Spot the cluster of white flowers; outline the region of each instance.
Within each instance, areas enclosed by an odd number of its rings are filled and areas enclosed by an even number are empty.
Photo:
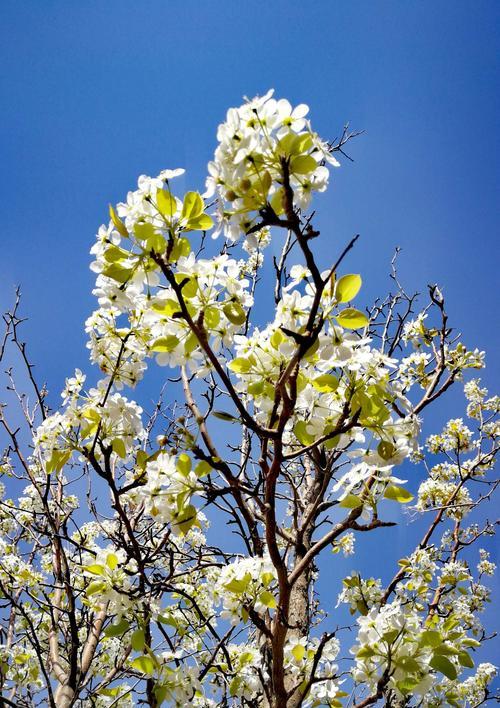
[[[494,575],[497,565],[490,560],[490,553],[484,549],[479,550],[480,557],[480,561],[477,566],[478,573],[481,575],[486,575],[490,576]]]
[[[304,705],[309,707],[322,704],[331,705],[340,694],[340,685],[344,682],[338,679],[338,665],[334,662],[340,650],[338,638],[332,637],[325,642],[322,647],[319,661],[314,662],[319,650],[320,640],[316,637],[295,637],[286,643],[284,650],[285,665],[293,679],[295,685],[299,685],[310,678],[315,664],[314,679]]]
[[[73,393],[65,397],[65,409],[61,412],[56,412],[44,420],[36,431],[34,438],[37,452],[44,464],[47,473],[60,469],[71,457],[74,451],[82,452],[84,447],[90,443],[91,447],[97,433],[103,446],[110,447],[119,457],[124,458],[130,454],[134,446],[144,440],[145,432],[142,422],[142,408],[117,392],[109,394],[105,387],[105,382],[101,382],[98,388],[91,389],[86,396],[77,391],[71,382]],[[94,453],[99,456],[102,448],[97,446]]]
[[[465,451],[470,450],[473,436],[473,433],[464,423],[462,418],[449,420],[441,434],[437,435],[431,435],[427,440],[428,449],[433,453],[446,452],[453,450],[460,451]]]
[[[140,485],[127,494],[127,500],[135,506],[142,506],[144,512],[161,524],[170,524],[173,532],[177,534],[185,534],[193,526],[199,523],[196,509],[191,503],[191,498],[196,492],[199,487],[199,476],[192,467],[191,458],[183,452],[178,458],[169,452],[161,452],[150,461],[146,461],[144,470],[139,473]]]
[[[251,609],[258,613],[276,608],[276,601],[273,592],[276,575],[276,571],[269,557],[241,558],[221,568],[220,573],[214,592],[222,600],[223,610],[220,615],[235,625],[242,619],[248,619],[248,610]]]
[[[229,109],[225,122],[220,125],[217,132],[218,144],[213,161],[209,163],[205,197],[217,195],[219,206],[219,226],[214,236],[223,228],[227,237],[232,240],[236,240],[253,226],[258,216],[258,211],[270,203],[277,214],[282,213],[283,188],[280,183],[283,171],[283,160],[289,165],[290,183],[294,191],[294,202],[302,208],[308,207],[313,192],[323,192],[328,184],[329,172],[324,162],[337,167],[339,163],[331,153],[330,147],[319,138],[305,118],[309,110],[306,105],[301,104],[293,109],[287,99],[275,100],[271,89],[266,95],[248,101],[240,107]]]
[[[99,608],[108,603],[109,614],[115,614],[119,617],[129,609],[131,604],[130,592],[133,586],[134,575],[137,571],[137,562],[133,559],[127,559],[125,552],[120,549],[111,548],[103,549],[96,546],[93,553],[89,553],[84,560],[83,569],[85,581],[85,593],[89,603],[93,606]]]
[[[458,697],[466,703],[466,705],[475,706],[480,705],[484,700],[487,695],[487,690],[489,685],[498,673],[498,669],[490,663],[482,663],[478,665],[475,674],[456,686]]]
[[[420,617],[396,600],[379,608],[373,607],[366,616],[359,617],[357,621],[359,625],[357,643],[351,650],[355,657],[356,664],[353,673],[355,681],[365,684],[373,690],[385,670],[390,666],[388,685],[400,699],[405,695],[404,686],[411,686],[411,695],[423,696],[428,692],[436,678],[429,672],[429,665],[432,655],[432,648],[419,641],[421,629]]]
[[[370,579],[362,579],[358,573],[353,573],[343,579],[343,588],[338,597],[337,607],[342,603],[346,603],[350,605],[350,613],[354,614],[357,612],[366,615],[371,608],[379,604],[383,594],[380,579],[368,578]]]

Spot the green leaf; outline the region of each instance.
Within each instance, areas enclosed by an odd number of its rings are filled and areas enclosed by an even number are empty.
[[[198,290],[198,282],[196,277],[183,273],[176,273],[175,278],[176,282],[182,285],[182,293],[183,297],[188,299],[193,297],[197,294]]]
[[[460,664],[465,667],[469,668],[473,668],[474,666],[474,662],[471,656],[468,652],[464,651],[461,651],[458,655],[458,659]]]
[[[272,609],[276,608],[277,605],[275,597],[268,591],[266,590],[262,592],[261,592],[259,596],[260,601],[267,607]]]
[[[176,518],[176,523],[181,533],[185,535],[197,522],[197,512],[196,508],[192,504],[188,504],[183,510],[181,514]]]
[[[351,301],[355,298],[361,288],[362,282],[361,276],[357,274],[349,274],[342,277],[337,281],[335,289],[335,295],[337,302],[343,303]]]
[[[324,374],[315,378],[312,382],[314,388],[321,392],[334,392],[338,388],[339,382],[335,376],[331,374]]]
[[[176,467],[179,472],[185,476],[187,476],[191,470],[192,466],[191,458],[185,453],[181,453],[178,457],[176,461]]]
[[[188,220],[194,219],[202,214],[204,207],[202,196],[197,192],[190,191],[185,194],[181,215],[181,218]]]
[[[411,673],[418,673],[421,669],[419,663],[412,657],[408,656],[404,656],[396,662],[398,666],[403,668],[406,672]]]
[[[109,553],[106,558],[106,564],[109,569],[112,570],[116,569],[118,565],[118,557],[113,553]]]
[[[403,488],[393,484],[389,484],[386,488],[384,492],[384,497],[390,500],[396,501],[400,503],[408,503],[414,498],[412,494],[407,490]]]
[[[172,194],[168,191],[163,189],[158,189],[156,195],[156,200],[157,206],[161,214],[169,218],[170,218],[176,213],[177,209],[177,204],[175,199]]]
[[[145,222],[140,222],[135,224],[134,229],[134,233],[137,239],[145,241],[154,237],[157,233],[154,227],[151,223]]]
[[[393,457],[396,451],[395,445],[391,442],[382,440],[377,447],[377,452],[382,459],[387,461]]]
[[[271,336],[269,341],[271,345],[274,349],[278,349],[281,343],[282,343],[286,340],[286,336],[285,335],[280,329],[276,329]]]
[[[86,595],[89,596],[102,592],[106,587],[106,583],[103,581],[95,580],[88,585],[86,589]]]
[[[115,453],[122,459],[126,458],[126,449],[125,442],[120,438],[115,438],[112,442],[112,448]]]
[[[154,689],[154,693],[159,706],[160,705],[166,700],[166,699],[169,692],[169,688],[167,686],[161,685],[156,685]]]
[[[115,227],[120,234],[125,237],[128,237],[128,232],[125,225],[117,215],[114,209],[110,203],[109,205],[109,214],[112,221]]]
[[[200,460],[202,461],[198,462],[194,470],[195,473],[198,478],[204,477],[205,476],[210,472],[212,468],[210,464],[206,461],[204,460]]]
[[[169,298],[169,299],[160,301],[153,303],[152,308],[156,311],[167,317],[172,317],[174,314],[182,312],[179,303],[175,299]]]
[[[45,466],[46,473],[49,474],[53,471],[57,472],[61,470],[69,459],[70,459],[72,452],[71,450],[61,451],[63,450],[54,450],[50,458],[47,462]]]
[[[152,675],[155,669],[155,664],[153,660],[150,656],[145,655],[135,659],[131,662],[131,666],[135,669],[145,674]]]
[[[103,576],[105,575],[105,569],[103,565],[97,564],[89,564],[91,565],[84,566],[84,570],[94,575]]]
[[[233,578],[230,582],[224,585],[225,589],[226,589],[235,594],[242,594],[247,588],[251,580],[251,574],[246,572],[242,579]]]
[[[179,343],[179,339],[174,335],[168,335],[165,337],[161,337],[157,339],[152,343],[151,347],[151,351],[156,352],[165,353],[165,352],[169,353],[175,350]]]
[[[241,677],[237,676],[235,676],[231,681],[229,687],[230,696],[232,696],[232,697],[236,696],[242,681]]]
[[[253,365],[251,360],[247,358],[243,357],[237,357],[227,364],[228,368],[236,373],[247,373],[251,371]]]
[[[440,631],[430,630],[424,630],[420,637],[420,643],[424,646],[430,646],[434,648],[440,645],[442,641],[442,637]]]
[[[191,249],[191,245],[188,239],[184,237],[179,238],[175,238],[175,242],[170,254],[169,259],[171,261],[178,261],[181,256],[189,256]]]
[[[361,647],[359,651],[356,653],[356,658],[370,658],[375,655],[375,652],[373,648],[367,645],[362,647]]]
[[[143,629],[137,629],[132,633],[131,640],[130,639],[133,650],[140,652],[144,650],[145,644],[145,634]]]
[[[222,309],[228,320],[233,324],[237,325],[241,325],[245,323],[246,319],[246,313],[242,305],[238,302],[229,302],[224,305]]]
[[[116,263],[112,263],[104,268],[102,271],[102,275],[110,278],[122,284],[126,283],[132,275],[134,269],[130,268],[124,267]]]
[[[317,161],[310,155],[299,155],[291,159],[290,165],[290,169],[291,173],[296,174],[307,174],[313,172],[318,166]]]
[[[201,214],[201,215],[189,220],[187,226],[186,230],[197,230],[206,231],[212,228],[214,223],[212,218],[206,214]]]
[[[106,261],[111,262],[117,262],[122,261],[126,259],[130,256],[130,252],[115,245],[111,243],[104,252],[104,257]]]
[[[448,679],[453,680],[457,678],[457,672],[456,668],[452,662],[446,657],[442,655],[435,654],[429,663],[432,668],[446,676]]]
[[[400,632],[397,628],[392,630],[388,630],[382,634],[382,639],[386,641],[388,644],[392,644],[397,638]]]
[[[120,621],[107,627],[104,632],[105,635],[109,637],[115,637],[123,635],[130,628],[130,624],[126,619],[122,618]]]
[[[350,329],[356,329],[364,327],[368,324],[369,321],[366,315],[362,312],[354,308],[347,308],[340,312],[336,317],[337,320],[342,327]]]
[[[98,695],[103,695],[109,697],[116,697],[119,693],[121,689],[120,685],[112,688],[102,688],[97,691]]]
[[[218,307],[212,306],[208,306],[204,311],[204,323],[208,329],[215,329],[219,325],[220,321],[220,311]]]
[[[235,422],[239,422],[239,418],[231,414],[224,411],[214,411],[213,410],[212,415],[218,419],[233,423]]]
[[[292,649],[291,652],[296,660],[296,661],[300,662],[304,657],[306,653],[306,650],[304,646],[300,644],[296,644]]]
[[[349,494],[340,501],[340,507],[345,508],[353,509],[362,506],[362,501],[358,497],[353,494]]]
[[[307,425],[306,421],[298,420],[293,429],[294,433],[299,441],[303,446],[307,446],[313,443],[315,439],[314,436],[307,432]]]

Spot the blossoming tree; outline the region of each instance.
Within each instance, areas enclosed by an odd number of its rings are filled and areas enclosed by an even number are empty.
[[[268,93],[229,111],[217,134],[218,144],[203,195],[193,190],[181,195],[175,183],[182,170],[165,170],[156,178],[140,176],[137,189],[113,208],[92,249],[98,307],[86,323],[91,359],[103,374],[96,386],[87,388],[81,370],[66,380],[61,410],[49,410],[45,389],[37,384],[22,336],[17,304],[6,316],[0,359],[19,355],[35,393],[34,401],[19,391],[10,371],[9,395],[19,401],[28,432],[3,410],[0,420],[7,441],[1,469],[13,489],[21,483],[19,498],[3,497],[0,507],[0,598],[1,608],[0,687],[3,706],[238,706],[278,708],[306,706],[479,706],[491,697],[495,666],[478,660],[489,637],[479,618],[490,593],[482,581],[495,570],[480,542],[495,526],[476,510],[489,500],[497,484],[493,476],[499,399],[490,397],[476,377],[464,382],[468,422],[456,417],[424,442],[419,435],[423,413],[469,372],[483,367],[483,352],[467,349],[452,332],[440,289],[432,286],[420,312],[393,272],[394,292],[370,308],[353,307],[363,280],[346,265],[356,238],[322,264],[314,253],[322,237],[315,227],[311,201],[324,190],[351,133],[326,143],[313,131],[305,104],[294,107]],[[422,534],[393,569],[381,568],[386,580],[364,576],[362,566],[339,582],[334,592],[320,593],[317,582],[326,565],[334,572],[336,553],[348,555],[371,534],[390,534],[398,505],[418,517]],[[164,386],[155,408],[147,414],[128,396],[146,374],[147,363]],[[396,471],[403,464],[415,497]]]

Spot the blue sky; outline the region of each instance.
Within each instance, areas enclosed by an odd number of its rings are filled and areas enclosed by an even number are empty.
[[[389,289],[388,266],[395,246],[401,246],[400,273],[409,290],[424,290],[427,283],[439,282],[447,297],[451,323],[463,332],[466,344],[488,350],[486,382],[493,385],[499,340],[496,289],[499,166],[499,52],[500,3],[487,1],[395,2],[282,1],[202,0],[95,1],[1,0],[0,11],[1,93],[4,105],[0,114],[2,220],[2,258],[0,262],[0,305],[3,312],[12,302],[14,284],[22,284],[30,345],[41,377],[47,380],[56,400],[64,379],[75,367],[88,368],[82,323],[94,307],[89,251],[97,228],[106,217],[107,202],[120,201],[141,173],[154,174],[164,167],[186,167],[185,188],[202,189],[206,165],[215,147],[215,130],[229,106],[274,86],[277,95],[310,105],[313,125],[326,138],[337,135],[346,121],[365,132],[349,149],[354,160],[335,172],[329,192],[316,202],[322,234],[318,249],[329,261],[356,232],[362,235],[347,270],[363,273],[365,303]],[[453,404],[464,399],[453,393],[441,409],[442,415],[459,415]],[[159,379],[156,371],[145,386],[153,391]]]

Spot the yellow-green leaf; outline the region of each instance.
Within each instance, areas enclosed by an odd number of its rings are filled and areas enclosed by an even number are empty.
[[[179,303],[175,300],[169,297],[169,299],[157,301],[158,302],[153,303],[152,308],[156,311],[167,317],[172,317],[174,314],[182,312]]]
[[[91,565],[84,566],[84,570],[94,575],[96,575],[103,576],[105,573],[105,569],[103,565],[97,564],[89,564]]]
[[[131,662],[131,666],[135,669],[145,674],[149,675],[153,674],[155,669],[155,665],[153,659],[149,656],[145,655],[135,659]]]
[[[126,457],[126,447],[124,442],[123,439],[119,438],[115,438],[112,442],[112,448],[115,453],[122,459]]]
[[[170,218],[176,213],[177,209],[177,204],[175,199],[172,194],[168,191],[163,189],[158,189],[156,195],[156,203],[161,214],[169,218]]]
[[[136,223],[134,227],[134,233],[137,239],[142,240],[146,240],[154,237],[157,232],[152,224],[147,222],[142,222],[140,223]]]
[[[352,494],[347,494],[340,502],[340,506],[344,508],[353,509],[362,506],[362,501],[356,496]]]
[[[181,453],[178,457],[176,461],[176,467],[179,472],[185,476],[187,476],[191,470],[192,465],[191,458],[185,453]]]
[[[132,633],[131,640],[131,645],[134,650],[139,652],[144,650],[145,644],[145,632],[141,629],[137,629]]]
[[[330,374],[324,374],[315,378],[312,382],[314,388],[321,392],[334,392],[337,388],[339,384],[338,379],[334,375]]]
[[[242,594],[247,588],[251,580],[251,573],[246,573],[243,578],[239,579],[234,578],[228,583],[224,585],[225,589],[226,589],[233,593],[238,594]]]
[[[212,228],[214,223],[212,219],[208,214],[202,214],[189,220],[186,230],[197,230],[206,231]]]
[[[195,218],[202,214],[204,206],[203,200],[200,194],[197,192],[190,191],[185,194],[181,215],[181,218],[188,220],[194,219]]]
[[[393,457],[396,452],[396,446],[391,442],[382,440],[377,447],[377,452],[382,459],[387,461]]]
[[[236,373],[247,373],[251,371],[252,367],[252,363],[250,359],[243,357],[237,357],[227,364],[228,368]]]
[[[448,679],[453,680],[457,678],[457,671],[455,666],[449,659],[444,656],[435,654],[430,661],[430,666],[441,673],[445,675]]]
[[[267,607],[272,609],[276,608],[277,605],[275,597],[270,592],[266,590],[266,591],[261,592],[259,596],[260,601]]]
[[[246,313],[242,305],[238,302],[229,302],[224,305],[222,309],[228,320],[233,324],[237,325],[241,325],[245,323],[246,319]]]
[[[109,214],[112,221],[115,227],[120,234],[125,237],[128,237],[128,232],[125,225],[117,215],[114,209],[110,203],[109,205]]]
[[[118,565],[118,557],[113,553],[109,553],[106,558],[106,565],[107,565],[109,569],[114,570]]]
[[[295,174],[307,174],[314,171],[318,167],[318,163],[316,161],[312,156],[308,155],[300,155],[291,159],[290,168],[291,172]]]
[[[390,500],[396,501],[400,503],[408,503],[414,498],[412,494],[407,490],[403,488],[393,484],[389,484],[386,488],[384,492],[384,497]]]
[[[362,312],[354,308],[347,308],[340,312],[336,317],[337,320],[342,327],[350,329],[356,329],[364,327],[368,324],[369,321],[366,315]]]
[[[354,299],[354,298],[358,293],[362,284],[361,276],[357,274],[348,274],[340,278],[336,283],[335,294],[336,300],[341,303],[348,302]]]
[[[306,650],[304,646],[300,644],[298,644],[293,647],[291,651],[296,661],[301,661],[304,657],[306,653]]]
[[[170,353],[177,347],[179,343],[179,339],[174,335],[168,335],[165,337],[161,337],[157,339],[152,343],[151,347],[151,351],[156,352],[165,353]]]
[[[309,445],[313,443],[315,438],[307,430],[307,425],[306,421],[299,420],[295,425],[293,430],[297,438],[301,444],[305,446]]]
[[[132,275],[133,269],[119,265],[118,263],[111,263],[105,267],[102,271],[102,275],[110,278],[122,284],[126,283]]]
[[[122,618],[120,621],[107,627],[104,632],[105,635],[109,637],[115,637],[120,636],[126,632],[130,627],[129,623],[126,619]]]
[[[95,580],[88,585],[86,589],[86,595],[89,596],[96,594],[103,591],[106,587],[106,583],[103,581]]]

